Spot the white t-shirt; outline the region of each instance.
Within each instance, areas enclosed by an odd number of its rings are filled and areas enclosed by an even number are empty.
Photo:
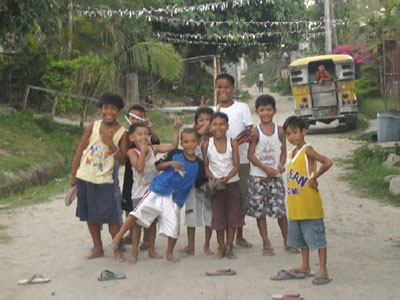
[[[214,138],[210,137],[208,144],[207,152],[207,156],[209,161],[209,169],[212,174],[215,178],[219,178],[226,177],[231,171],[234,167],[233,160],[233,152],[230,138],[226,138],[227,140],[227,145],[225,153],[219,153],[214,143]],[[239,177],[237,173],[235,176],[229,179],[228,183],[239,181]]]
[[[227,132],[227,137],[234,139],[241,132],[248,126],[254,125],[252,118],[250,110],[248,104],[241,102],[235,101],[232,105],[228,107],[220,107],[220,111],[228,115],[229,123],[229,128]],[[249,162],[247,157],[248,143],[242,143],[239,147],[240,164],[245,164]]]
[[[263,75],[261,72],[258,77],[259,81],[263,81]]]

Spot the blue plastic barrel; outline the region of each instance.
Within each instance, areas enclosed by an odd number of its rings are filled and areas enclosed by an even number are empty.
[[[377,115],[378,124],[377,129],[377,134],[378,142],[400,141],[400,114],[392,112],[378,112]]]

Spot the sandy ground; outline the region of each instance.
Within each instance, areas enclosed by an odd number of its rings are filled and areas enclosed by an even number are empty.
[[[0,246],[0,299],[224,299],[271,299],[271,295],[282,293],[299,293],[306,299],[399,299],[400,248],[395,246],[400,239],[400,209],[385,205],[374,200],[360,198],[345,182],[337,180],[344,170],[335,164],[319,181],[325,210],[328,245],[328,271],[333,280],[328,286],[313,286],[310,279],[277,282],[268,279],[280,269],[300,266],[301,256],[283,251],[282,241],[276,221],[268,218],[269,234],[276,253],[274,257],[261,256],[262,246],[255,220],[246,217],[245,237],[255,246],[249,249],[235,248],[239,260],[217,259],[205,256],[202,251],[204,236],[202,227],[197,230],[195,256],[181,256],[180,263],[172,264],[164,260],[149,259],[144,251],[140,253],[138,262],[134,265],[118,262],[113,258],[110,246],[111,240],[107,230],[102,231],[105,248],[105,257],[88,261],[84,258],[91,248],[91,240],[85,223],[79,222],[75,216],[75,206],[65,207],[62,194],[48,202],[38,205],[0,212],[1,223],[8,226],[7,232],[12,238],[12,242]],[[331,158],[348,156],[358,143],[341,138],[335,124],[311,126],[306,140],[318,151]],[[278,124],[282,124],[285,118],[293,113],[293,103],[276,95],[278,111],[275,120]],[[52,279],[50,283],[40,285],[18,286],[17,280],[29,277],[35,273],[40,273]],[[128,279],[101,283],[96,279],[104,269],[125,273]],[[207,277],[205,272],[229,267],[237,271],[237,276]],[[186,246],[186,229],[182,226],[176,249]],[[162,254],[166,249],[166,238],[158,237],[156,241],[157,250]],[[311,252],[311,264],[313,271],[318,271],[318,252]],[[212,239],[212,249],[217,247],[215,233]],[[258,123],[258,119],[254,114],[254,121]]]

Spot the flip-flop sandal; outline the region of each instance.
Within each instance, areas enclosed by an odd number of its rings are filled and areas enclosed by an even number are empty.
[[[76,185],[70,189],[66,195],[64,200],[67,207],[71,205],[73,201],[77,198],[77,187]]]
[[[286,280],[299,279],[303,279],[307,277],[303,274],[298,273],[289,271],[287,270],[282,270],[278,272],[277,275],[271,277],[270,279],[273,280]]]
[[[299,254],[302,252],[298,249],[293,247],[284,247],[284,250],[290,253],[295,254]]]
[[[312,284],[315,285],[325,285],[331,282],[332,280],[331,278],[327,277],[316,277],[312,280]]]
[[[315,277],[315,273],[311,271],[310,272],[310,273],[303,272],[296,268],[292,268],[294,269],[291,269],[288,271],[293,272],[297,274],[301,274],[305,276],[306,277]]]
[[[105,271],[102,271],[100,277],[98,277],[98,281],[105,281],[117,279],[124,279],[126,278],[125,274],[121,273],[115,273],[111,271],[107,270],[103,270]]]
[[[286,294],[284,295],[272,295],[272,299],[275,300],[289,300],[293,299],[297,300],[301,300],[304,298],[299,295],[301,294]]]
[[[218,270],[214,272],[206,272],[206,275],[211,276],[229,275],[235,275],[236,273],[236,272],[230,269],[220,269],[222,270]]]
[[[22,285],[31,284],[45,283],[50,282],[50,278],[43,277],[41,274],[34,274],[31,278],[27,279],[23,279],[18,281],[18,284]]]

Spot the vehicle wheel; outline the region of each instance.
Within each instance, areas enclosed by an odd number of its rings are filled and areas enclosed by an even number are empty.
[[[349,129],[356,129],[357,127],[358,122],[358,118],[356,117],[354,118],[353,118],[345,120],[345,123]]]

